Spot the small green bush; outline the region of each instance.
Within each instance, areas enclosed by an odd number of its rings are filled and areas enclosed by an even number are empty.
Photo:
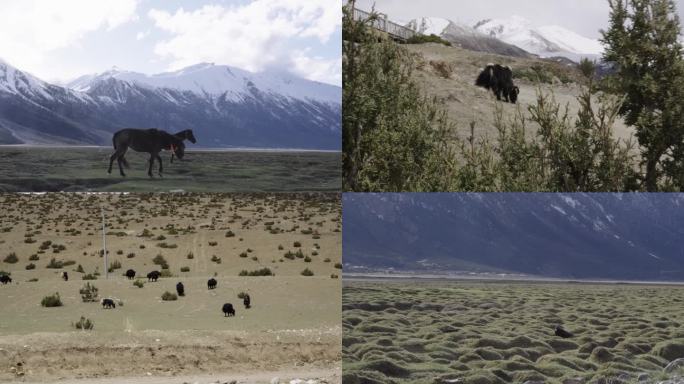
[[[334,268],[338,269],[342,269],[342,264],[340,263],[335,263],[334,266]]]
[[[438,36],[434,34],[426,35],[418,35],[418,33],[405,41],[409,44],[414,44],[433,43],[437,43],[442,44],[446,46],[452,46],[451,42],[445,40]]]
[[[173,301],[177,300],[177,295],[173,293],[167,291],[163,293],[161,297],[163,301]]]
[[[89,284],[91,283],[86,283],[79,291],[80,294],[83,302],[95,302],[97,301],[98,293],[98,288],[93,285]]]
[[[144,282],[141,280],[139,279],[134,281],[133,285],[139,288],[143,288],[144,286]]]
[[[82,280],[97,280],[97,275],[93,274],[87,274],[83,276],[82,275]]]
[[[168,269],[169,267],[169,265],[165,258],[160,254],[159,254],[152,259],[153,263],[160,266],[163,269]]]
[[[180,270],[182,272],[188,272],[190,271],[190,267],[186,266],[185,267],[181,267]]]
[[[79,321],[75,323],[71,323],[73,324],[71,325],[77,329],[84,330],[92,330],[94,327],[94,322],[89,319],[84,317],[85,316],[81,316]]]
[[[46,296],[42,299],[41,304],[41,306],[46,307],[58,307],[63,305],[61,301],[59,293],[55,293],[54,295]]]
[[[251,271],[243,270],[239,273],[239,276],[274,276],[273,272],[267,267],[260,269]]]
[[[37,254],[33,254],[29,257],[29,261],[37,261],[39,260],[39,256]]]
[[[30,263],[24,267],[26,268],[24,269],[28,270],[32,270],[36,268],[36,265],[32,263]]]
[[[64,264],[63,261],[59,261],[54,258],[52,258],[46,267],[46,268],[53,269],[58,269],[62,268]]]
[[[306,276],[313,276],[314,274],[310,269],[306,268],[301,272],[301,275]]]
[[[188,258],[186,259],[194,259],[194,254],[193,252],[189,252],[186,257]]]
[[[2,260],[6,263],[13,264],[17,263],[19,259],[18,258],[15,252],[12,252],[10,253]]]

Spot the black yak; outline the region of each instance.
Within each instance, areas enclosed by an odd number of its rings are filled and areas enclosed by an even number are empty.
[[[12,280],[9,275],[3,274],[1,275],[0,276],[0,283],[2,283],[4,285],[12,282]]]
[[[184,284],[183,286],[182,282],[178,282],[176,286],[176,291],[177,289],[178,296],[184,296]]]
[[[125,276],[130,280],[135,278],[136,272],[132,269],[130,269],[126,271]]]
[[[246,309],[249,309],[251,305],[251,300],[249,295],[248,294],[244,294],[243,299],[243,303]]]
[[[152,281],[156,282],[157,280],[160,276],[161,275],[160,272],[156,271],[153,271],[147,274],[148,281]]]
[[[235,316],[235,309],[234,309],[232,304],[230,303],[225,303],[222,308],[223,314],[224,312],[224,317],[227,316]]]
[[[116,306],[114,300],[109,298],[103,298],[101,301],[103,308],[108,309],[116,308]]]
[[[64,281],[68,281],[68,273],[65,271],[62,272],[62,277]]]
[[[216,288],[217,284],[217,283],[216,279],[212,278],[210,278],[207,283],[208,285],[208,289],[211,289],[209,290]]]
[[[573,334],[567,331],[560,326],[556,326],[555,331],[555,335],[564,338],[569,338],[573,337]]]
[[[494,91],[492,92],[497,96],[497,100],[501,100],[502,96],[508,102],[515,104],[519,93],[519,88],[513,84],[513,76],[511,68],[507,66],[502,66],[498,64],[488,64],[485,68],[479,75],[476,81],[475,85]]]

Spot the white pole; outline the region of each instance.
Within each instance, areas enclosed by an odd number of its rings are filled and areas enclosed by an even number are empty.
[[[104,267],[105,279],[108,279],[108,260],[106,244],[106,234],[105,215],[104,210],[105,209],[101,208],[102,218],[102,233],[103,247]]]

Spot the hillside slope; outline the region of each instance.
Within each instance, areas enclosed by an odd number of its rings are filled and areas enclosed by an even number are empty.
[[[549,72],[561,74],[566,83],[557,77],[552,77],[552,83],[541,83],[541,89],[545,92],[552,92],[556,100],[563,106],[568,105],[571,115],[575,116],[579,106],[576,97],[581,93],[577,81],[580,77],[577,70],[563,62],[557,62],[553,59],[523,58],[479,52],[432,43],[404,45],[408,50],[416,54],[420,58],[418,66],[414,72],[414,77],[427,95],[434,97],[443,102],[451,121],[456,124],[456,134],[463,139],[470,134],[470,122],[475,121],[476,136],[485,135],[495,138],[494,115],[497,103],[503,107],[504,116],[511,118],[519,107],[527,115],[527,107],[537,102],[537,83],[527,78],[515,77],[521,73],[530,73],[533,66],[548,68]],[[492,92],[474,85],[475,80],[480,72],[489,62],[512,66],[514,73],[514,82],[521,89],[517,105],[497,101]],[[615,127],[615,136],[626,139],[633,135],[634,131],[619,120]],[[429,62],[445,62],[452,70],[450,77],[445,79]],[[530,123],[530,134],[533,135],[537,127]]]
[[[639,280],[684,280],[684,246],[680,243],[684,233],[681,224],[684,220],[684,200],[681,195],[655,194],[591,194],[531,193],[463,194],[373,194],[344,196],[343,241],[345,271],[361,266],[377,269],[413,270],[442,273],[446,271],[518,273],[537,276],[568,278],[593,278]]]

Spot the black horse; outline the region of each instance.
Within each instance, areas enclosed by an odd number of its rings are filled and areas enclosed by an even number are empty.
[[[108,173],[111,173],[114,160],[117,160],[121,176],[125,176],[123,169],[124,164],[128,169],[128,164],[124,156],[129,147],[138,152],[145,152],[150,153],[148,175],[153,178],[152,169],[155,157],[159,163],[159,176],[162,176],[162,160],[159,154],[161,150],[171,150],[173,154],[180,159],[183,159],[185,146],[182,139],[165,131],[154,129],[124,129],[115,133],[112,140],[115,151],[110,158],[110,163]]]
[[[182,131],[175,134],[173,135],[182,140],[187,140],[194,144],[196,143],[196,139],[195,138],[192,130],[191,129],[187,129],[187,130]],[[174,155],[172,151],[170,162],[173,163]]]

